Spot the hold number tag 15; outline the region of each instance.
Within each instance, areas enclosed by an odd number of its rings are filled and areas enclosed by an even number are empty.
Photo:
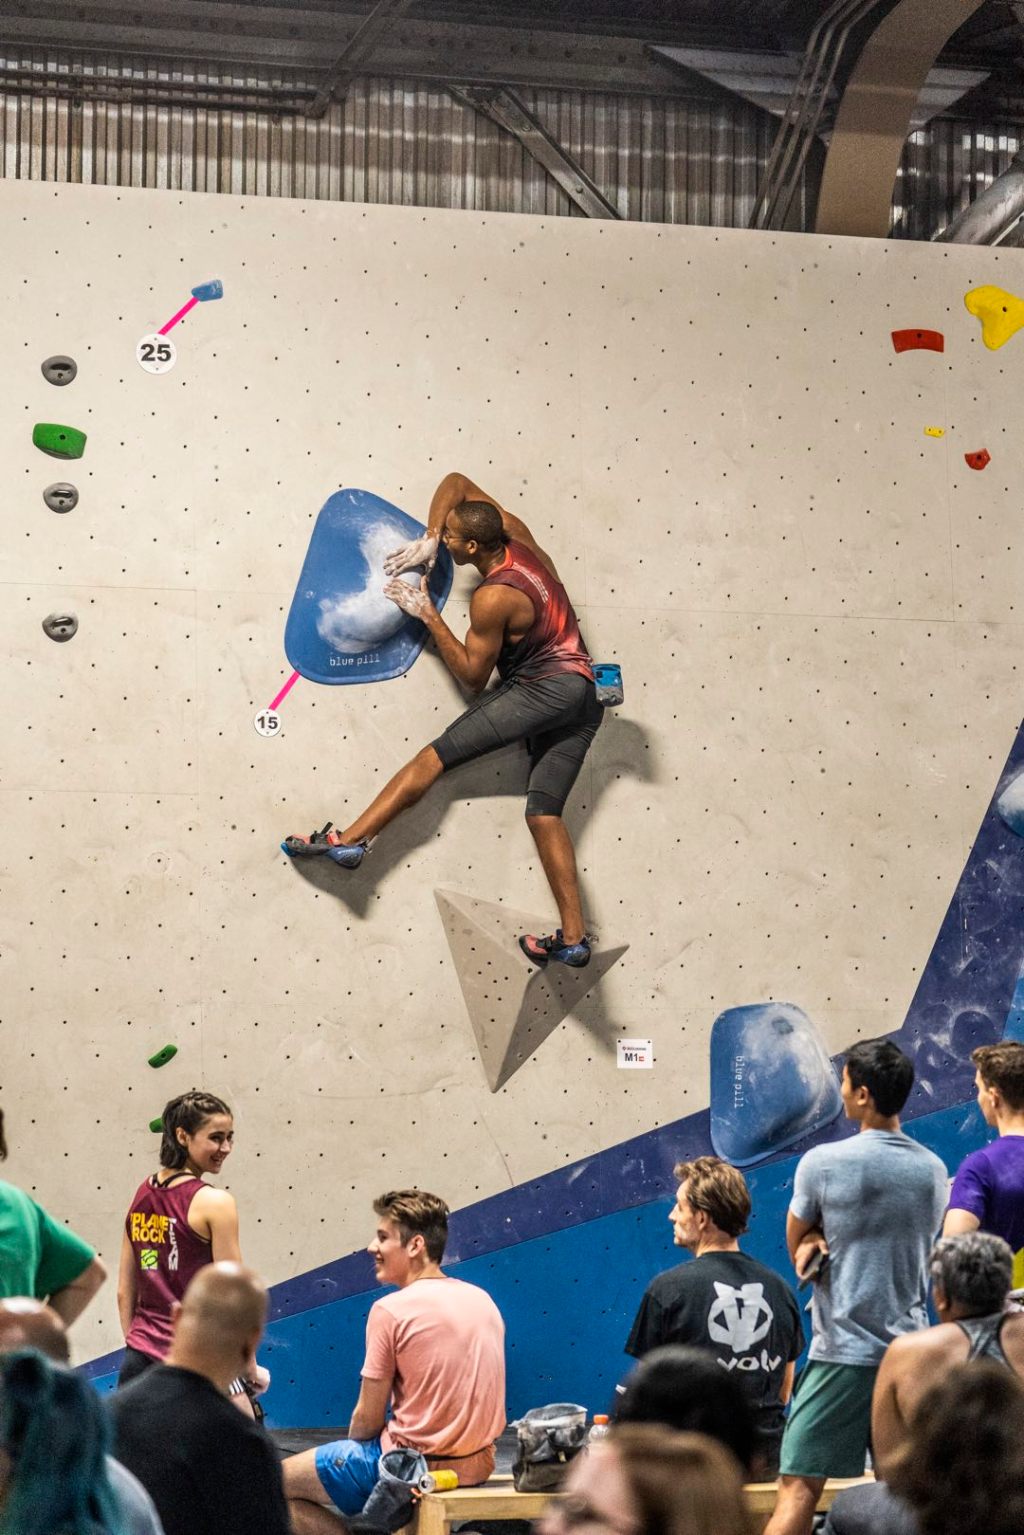
[[[155,374],[167,373],[176,363],[176,349],[173,342],[158,333],[153,333],[144,336],[137,342],[136,357],[139,364],[145,371]]]

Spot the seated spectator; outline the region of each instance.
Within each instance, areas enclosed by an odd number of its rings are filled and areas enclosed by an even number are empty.
[[[110,1398],[115,1430],[115,1453],[147,1489],[156,1506],[167,1535],[286,1535],[289,1527],[278,1458],[267,1435],[231,1405],[227,1389],[253,1356],[262,1334],[267,1308],[266,1288],[253,1272],[234,1262],[218,1262],[202,1267],[191,1281],[174,1316],[172,1342],[164,1363],[155,1365]]]
[[[919,1535],[1019,1535],[1024,1528],[1024,1389],[1013,1374],[986,1360],[954,1367],[920,1402],[913,1422],[910,1439],[890,1478],[893,1488],[915,1510]]]
[[[663,1344],[694,1344],[715,1356],[720,1368],[733,1374],[754,1411],[762,1443],[764,1475],[775,1478],[785,1420],[784,1409],[792,1391],[795,1362],[805,1346],[798,1305],[791,1288],[776,1272],[740,1251],[738,1237],[747,1230],[752,1202],[743,1173],[715,1156],[705,1156],[675,1167],[678,1189],[670,1216],[676,1245],[687,1249],[694,1258],[657,1276],[646,1289],[625,1349],[637,1359]]]
[[[749,1535],[750,1527],[739,1464],[720,1444],[700,1434],[678,1433],[656,1424],[631,1424],[614,1428],[608,1438],[586,1455],[577,1456],[570,1469],[563,1497],[552,1503],[539,1523],[537,1535],[566,1535],[580,1526],[607,1531],[611,1535]]]
[[[723,1445],[736,1459],[748,1480],[764,1479],[765,1473],[754,1415],[742,1386],[706,1351],[692,1346],[668,1345],[649,1352],[620,1388],[614,1416],[615,1425],[658,1424],[678,1431],[705,1436]]]
[[[122,1513],[109,1479],[106,1456],[110,1430],[101,1400],[90,1383],[62,1366],[55,1365],[35,1350],[7,1353],[0,1357],[0,1527],[16,1535],[125,1535]]]
[[[872,1401],[872,1451],[876,1473],[887,1480],[891,1466],[903,1452],[918,1405],[928,1390],[947,1376],[953,1367],[984,1357],[1024,1377],[1024,1313],[1005,1313],[1004,1308],[1012,1280],[1013,1255],[1005,1241],[991,1234],[976,1232],[938,1240],[930,1257],[933,1302],[940,1320],[939,1325],[895,1339],[888,1347],[880,1368]]]
[[[62,1321],[52,1308],[33,1298],[16,1297],[0,1301],[0,1357],[11,1353],[33,1349],[58,1365],[67,1365],[69,1357],[67,1334]],[[164,1535],[152,1500],[137,1479],[111,1455],[106,1455],[106,1469],[121,1520],[120,1535]]]
[[[930,1257],[933,1301],[940,1325],[898,1338],[889,1345],[878,1374],[872,1402],[872,1444],[876,1474],[884,1479],[901,1460],[912,1437],[914,1416],[923,1397],[957,1366],[983,1356],[1024,1376],[1024,1314],[1003,1312],[1011,1281],[1012,1253],[1001,1237],[977,1232],[938,1240]],[[877,1530],[889,1535],[914,1535],[917,1528],[913,1513],[882,1479],[875,1484],[846,1490],[836,1496],[825,1524],[825,1535],[870,1535]]]
[[[0,1180],[0,1297],[26,1296],[47,1300],[66,1326],[72,1325],[106,1280],[106,1268],[88,1243],[57,1221],[23,1191]],[[0,1162],[7,1158],[3,1114],[0,1110]]]
[[[495,1441],[505,1425],[504,1325],[493,1300],[480,1288],[445,1275],[440,1268],[448,1235],[448,1207],[438,1196],[420,1190],[389,1192],[374,1201],[378,1229],[369,1246],[379,1284],[397,1286],[398,1293],[377,1299],[369,1312],[359,1397],[349,1425],[349,1437],[290,1457],[284,1464],[284,1482],[296,1535],[338,1532],[345,1527],[331,1506],[350,1516],[360,1513],[378,1480],[378,1464],[382,1451],[405,1447],[423,1453],[430,1467],[455,1469],[462,1486],[483,1483],[495,1468]]]

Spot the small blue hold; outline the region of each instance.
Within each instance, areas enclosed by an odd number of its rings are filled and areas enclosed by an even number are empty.
[[[832,1122],[843,1108],[838,1079],[826,1048],[814,1024],[797,1006],[771,1003],[732,1008],[719,1015],[712,1028],[710,1045],[711,1087],[711,1140],[716,1154],[738,1166],[747,1166],[788,1146]]]
[[[998,797],[996,804],[997,811],[1006,825],[1018,835],[1024,836],[1024,773],[1018,773]]]
[[[215,279],[196,286],[191,291],[192,296],[201,302],[223,298],[223,284],[221,280]]]

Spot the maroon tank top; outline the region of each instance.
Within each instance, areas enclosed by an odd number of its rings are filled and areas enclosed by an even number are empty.
[[[136,1305],[126,1344],[160,1361],[170,1348],[172,1305],[181,1299],[188,1284],[198,1270],[212,1261],[211,1242],[200,1237],[188,1224],[188,1210],[198,1190],[206,1186],[200,1178],[188,1176],[162,1187],[153,1175],[137,1189],[124,1225],[135,1259]]]
[[[534,622],[525,635],[515,644],[504,643],[497,659],[497,670],[503,681],[510,678],[537,679],[564,673],[577,673],[593,681],[592,663],[583,641],[576,616],[564,587],[525,545],[511,540],[507,546],[504,562],[489,573],[481,584],[506,585],[521,591],[530,598],[534,608]]]

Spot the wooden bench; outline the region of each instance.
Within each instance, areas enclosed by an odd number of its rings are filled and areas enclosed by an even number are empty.
[[[560,1493],[515,1492],[510,1474],[492,1476],[487,1483],[475,1488],[457,1488],[451,1491],[426,1494],[420,1500],[417,1519],[406,1528],[417,1535],[449,1535],[452,1525],[470,1520],[533,1520],[539,1517],[549,1502],[560,1497]],[[755,1519],[754,1528],[762,1530],[775,1506],[776,1483],[749,1483],[745,1489],[747,1504]],[[852,1479],[827,1480],[817,1506],[819,1511],[826,1511],[839,1491],[875,1479],[869,1476]]]

